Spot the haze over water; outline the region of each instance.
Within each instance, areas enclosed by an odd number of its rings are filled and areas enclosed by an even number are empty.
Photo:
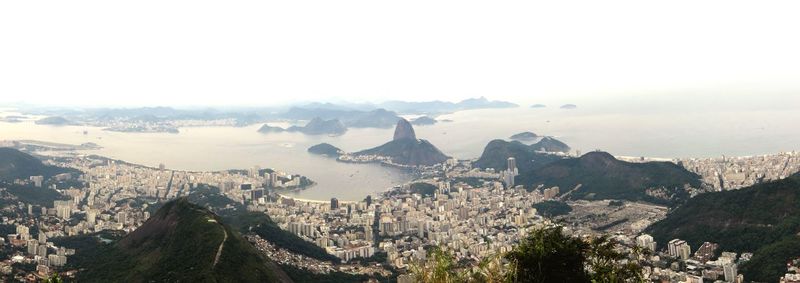
[[[774,108],[757,107],[709,110],[703,107],[672,109],[630,104],[584,103],[572,110],[558,109],[558,105],[535,109],[524,106],[517,108],[462,111],[438,117],[454,122],[441,122],[431,126],[416,126],[417,136],[429,140],[447,154],[460,159],[477,158],[490,140],[509,136],[522,131],[531,131],[540,135],[554,136],[582,152],[600,149],[619,156],[642,156],[670,158],[732,156],[767,154],[800,149],[800,132],[792,121],[800,121],[800,116],[795,99]],[[306,148],[324,141],[348,151],[356,151],[380,145],[392,138],[393,129],[350,129],[345,135],[336,137],[306,135],[299,133],[257,133],[260,124],[246,127],[199,127],[181,128],[179,134],[157,133],[120,133],[82,126],[46,126],[27,121],[20,123],[0,122],[0,140],[28,139],[73,144],[92,142],[102,145],[102,149],[87,152],[154,167],[163,162],[168,168],[180,170],[217,170],[250,168],[255,165],[307,176],[319,184],[306,190],[287,194],[301,198],[325,200],[335,197],[344,200],[361,200],[366,196],[409,181],[412,176],[399,170],[372,164],[348,164],[306,153]]]

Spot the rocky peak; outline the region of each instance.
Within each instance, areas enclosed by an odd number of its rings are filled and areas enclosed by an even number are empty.
[[[416,140],[416,136],[413,128],[410,122],[405,119],[401,118],[398,122],[395,129],[393,140],[397,140],[408,139]]]

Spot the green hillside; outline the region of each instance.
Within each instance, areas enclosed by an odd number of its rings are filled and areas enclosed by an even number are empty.
[[[47,178],[58,174],[70,172],[75,172],[75,170],[71,169],[45,165],[37,158],[13,148],[4,147],[0,147],[0,181],[12,181],[15,179],[26,179],[32,176],[43,176]]]
[[[515,158],[519,172],[528,172],[534,169],[545,165],[557,160],[561,160],[563,157],[555,155],[537,152],[535,148],[516,141],[509,142],[504,140],[493,140],[488,143],[479,159],[475,162],[475,166],[482,169],[491,168],[498,170],[503,170],[507,169],[507,160],[510,156]]]
[[[700,187],[699,176],[673,163],[664,162],[631,163],[618,160],[608,153],[602,152],[590,152],[578,158],[562,159],[545,165],[535,170],[527,171],[520,170],[520,174],[517,178],[517,183],[531,188],[540,185],[561,187],[560,193],[564,194],[572,190],[569,194],[569,199],[599,200],[604,199],[621,199],[635,201],[644,201],[660,204],[676,204],[688,199],[689,195],[684,186]],[[574,190],[578,185],[582,185],[578,189]]]
[[[185,197],[166,203],[140,227],[115,243],[79,252],[88,253],[78,257],[85,260],[80,267],[84,270],[78,274],[78,281],[83,282],[263,282],[291,281],[279,267],[264,257],[236,231],[223,222],[222,218],[202,207],[191,203]]]
[[[800,255],[800,239],[797,235],[800,230],[800,174],[785,179],[769,182],[738,190],[702,194],[691,199],[683,205],[672,211],[665,219],[654,224],[646,230],[660,243],[665,243],[671,239],[678,238],[688,241],[692,247],[697,247],[705,241],[719,243],[721,250],[740,252],[754,252],[754,258],[741,269],[747,280],[753,280],[775,282],[786,270],[784,264],[789,259]]]

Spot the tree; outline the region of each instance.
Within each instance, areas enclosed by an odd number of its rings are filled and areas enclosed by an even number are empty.
[[[589,282],[589,277],[583,266],[587,259],[586,252],[589,248],[589,244],[581,240],[564,235],[560,227],[534,229],[528,237],[521,241],[520,245],[505,256],[514,268],[513,281],[518,282],[531,282],[535,283],[556,282]]]
[[[64,282],[62,278],[57,274],[59,273],[54,273],[53,275],[47,278],[42,280],[42,283],[62,283]]]
[[[624,251],[619,243],[605,236],[585,240],[564,234],[561,227],[546,227],[532,230],[528,236],[513,250],[505,255],[499,254],[484,258],[477,266],[470,268],[458,267],[451,253],[439,247],[432,249],[425,260],[417,264],[412,264],[410,270],[417,282],[449,283],[454,282],[481,283],[509,283],[523,282],[527,283],[562,282],[621,283],[645,281],[638,261],[639,253],[646,252],[634,247],[631,253]]]

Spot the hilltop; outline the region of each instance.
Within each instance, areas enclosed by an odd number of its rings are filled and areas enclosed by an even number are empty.
[[[258,131],[262,133],[279,132],[287,131],[288,132],[300,132],[305,134],[314,135],[330,134],[331,135],[342,135],[347,131],[347,127],[340,121],[338,119],[324,120],[318,117],[315,117],[304,126],[294,126],[284,129],[279,127],[269,126],[268,124],[264,124]]]
[[[141,226],[118,241],[86,252],[93,254],[80,256],[86,261],[82,264],[78,279],[82,282],[141,282],[164,281],[177,282],[287,282],[291,281],[277,265],[265,258],[236,231],[222,222],[222,218],[203,207],[191,203],[184,197],[166,203]]]
[[[554,138],[550,137],[543,137],[540,141],[530,146],[537,151],[550,152],[554,152],[567,153],[572,149],[568,145]]]
[[[706,241],[718,243],[722,251],[745,252],[754,252],[753,258],[741,268],[748,281],[752,280],[764,282],[773,282],[787,271],[784,263],[800,254],[800,238],[797,234],[800,230],[800,173],[787,178],[736,190],[707,193],[696,196],[668,214],[666,218],[648,227],[647,232],[652,234],[660,246],[672,239],[677,238],[687,241],[694,249]]]
[[[482,169],[491,168],[498,170],[505,170],[507,166],[507,159],[514,156],[519,172],[522,173],[527,172],[563,158],[556,155],[539,152],[531,146],[522,143],[518,141],[507,141],[498,139],[490,141],[484,149],[482,154],[479,159],[475,162],[475,166]]]
[[[4,147],[0,147],[0,181],[12,181],[15,179],[26,179],[32,176],[44,176],[46,179],[54,175],[75,171],[70,169],[53,166],[45,165],[37,158],[13,148]]]
[[[555,161],[530,172],[521,171],[517,179],[517,183],[523,184],[527,187],[535,187],[539,185],[550,186],[558,186],[562,195],[569,192],[569,199],[584,199],[589,200],[612,199],[619,199],[635,201],[645,201],[653,203],[670,205],[679,203],[689,198],[689,194],[684,188],[688,186],[698,188],[701,184],[698,176],[671,162],[661,162],[631,163],[618,160],[608,153],[604,152],[590,152],[578,158],[571,158]]]
[[[445,161],[449,158],[432,144],[428,141],[423,139],[417,139],[412,125],[406,119],[400,119],[397,123],[394,134],[393,140],[383,145],[373,148],[354,153],[353,155],[375,155],[379,156],[390,157],[395,163],[414,166],[423,165],[434,165]]]
[[[44,125],[54,125],[59,126],[66,125],[70,125],[75,124],[71,121],[59,116],[50,116],[52,117],[48,117],[35,121],[35,124]]]
[[[393,126],[401,118],[394,112],[380,108],[369,111],[359,110],[354,110],[337,107],[321,105],[313,105],[310,107],[293,107],[284,113],[278,116],[287,119],[293,119],[304,120],[317,118],[330,120],[335,119],[341,121],[346,127],[359,128],[388,128]]]
[[[433,125],[437,123],[438,121],[435,119],[428,116],[421,116],[423,117],[419,117],[411,121],[412,124],[415,125],[423,126],[424,125]]]
[[[532,132],[528,131],[524,132],[523,132],[515,134],[509,137],[509,139],[514,140],[519,140],[524,141],[533,140],[539,137],[538,136],[538,135]]]

